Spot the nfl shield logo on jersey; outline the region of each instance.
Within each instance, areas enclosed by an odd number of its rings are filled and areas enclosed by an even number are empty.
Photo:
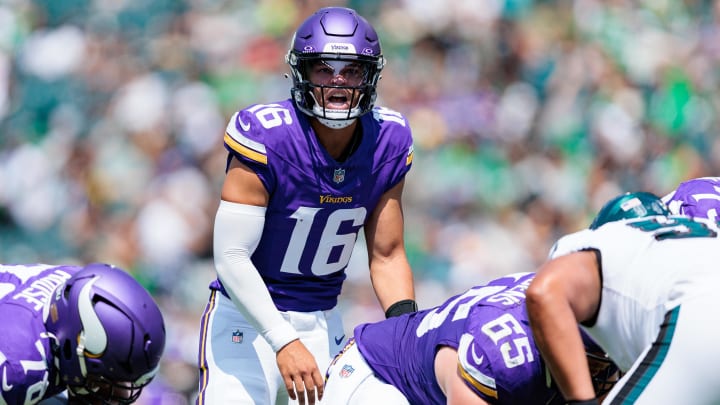
[[[243,332],[240,331],[240,330],[236,330],[232,332],[232,342],[235,343],[242,343],[243,339]]]
[[[354,369],[351,365],[347,364],[345,364],[340,371],[339,374],[341,378],[346,378],[350,376],[354,371]]]
[[[340,183],[344,181],[345,177],[345,170],[341,168],[339,168],[334,170],[333,179],[334,183]]]

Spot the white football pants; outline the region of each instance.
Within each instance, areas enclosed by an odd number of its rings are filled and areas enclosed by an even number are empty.
[[[408,401],[398,389],[376,377],[371,369],[362,356],[356,344],[351,340],[341,353],[333,361],[327,371],[324,396],[322,403],[329,405],[378,405],[382,404],[395,405],[409,405]]]
[[[276,355],[270,346],[245,319],[228,298],[216,291],[212,291],[211,296],[201,321],[199,360],[200,374],[199,393],[196,404],[229,405],[274,405],[297,404],[297,401],[290,400],[276,362]],[[283,317],[290,322],[299,334],[301,341],[315,357],[320,373],[324,374],[334,355],[338,353],[346,342],[341,316],[337,309],[327,311],[303,312],[282,312]]]

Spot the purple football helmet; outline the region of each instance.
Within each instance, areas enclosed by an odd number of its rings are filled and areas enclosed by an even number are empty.
[[[164,349],[166,336],[163,317],[152,297],[132,276],[120,268],[98,263],[88,265],[74,275],[56,290],[52,297],[46,323],[47,330],[55,336],[57,346],[53,350],[59,365],[60,378],[66,384],[73,397],[81,401],[111,401],[115,403],[128,404],[137,400],[143,387],[149,383],[158,371],[160,359]]]
[[[672,214],[679,215],[683,215],[696,218],[707,218],[711,220],[717,220],[720,212],[720,177],[704,177],[688,180],[681,183],[676,190],[663,197],[663,199]]]
[[[291,95],[298,108],[309,116],[315,116],[325,125],[331,128],[342,128],[348,126],[358,117],[370,111],[373,107],[377,96],[376,87],[385,63],[377,33],[369,23],[352,9],[339,7],[327,7],[319,10],[303,22],[294,34],[291,47],[286,56],[292,74],[293,84]],[[310,69],[323,62],[329,69],[343,62],[353,65],[362,77],[359,83],[346,83],[342,85],[327,83],[312,83],[309,77]],[[351,90],[350,109],[335,109],[325,108],[330,92],[336,89]],[[314,89],[320,90],[314,93]]]

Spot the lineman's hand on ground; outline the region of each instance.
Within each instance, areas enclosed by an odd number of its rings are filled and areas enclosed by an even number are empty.
[[[322,399],[324,386],[323,376],[320,372],[313,356],[303,344],[298,340],[294,340],[279,350],[276,355],[278,367],[286,386],[290,398],[294,400],[297,399],[300,405],[306,405],[306,393],[307,395],[307,405],[314,405],[316,401],[316,394],[318,400]]]

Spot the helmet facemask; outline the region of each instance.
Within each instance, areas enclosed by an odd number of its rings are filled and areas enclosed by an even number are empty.
[[[589,367],[594,389],[597,397],[601,397],[610,391],[620,378],[619,368],[603,353],[594,353],[586,352]]]
[[[593,342],[590,348],[586,347],[586,357],[596,398],[602,400],[606,394],[610,391],[619,380],[622,375],[617,366],[601,351],[595,351],[597,347]],[[565,403],[558,389],[555,381],[550,373],[549,369],[545,365],[546,383],[548,388],[555,387],[557,390],[546,403],[546,405]]]
[[[80,386],[72,385],[68,387],[74,403],[85,404],[93,404],[124,405],[133,403],[137,401],[143,389],[153,378],[145,378],[144,381],[132,382],[117,382],[109,380],[104,377],[95,375],[88,375],[85,380],[84,384]]]
[[[600,398],[612,389],[612,388],[618,381],[621,375],[619,369],[612,360],[608,357],[606,353],[585,331],[581,330],[581,335],[594,389],[596,393],[596,397]]]
[[[355,119],[371,110],[377,96],[376,88],[384,62],[382,57],[377,58],[354,55],[320,54],[304,55],[290,51],[286,58],[291,68],[294,84],[291,91],[293,99],[300,110],[306,114],[317,118],[325,125],[333,129],[343,128],[351,124]],[[333,108],[328,105],[333,103],[332,97],[345,93],[347,108]],[[335,80],[336,76],[342,76],[342,81]]]

